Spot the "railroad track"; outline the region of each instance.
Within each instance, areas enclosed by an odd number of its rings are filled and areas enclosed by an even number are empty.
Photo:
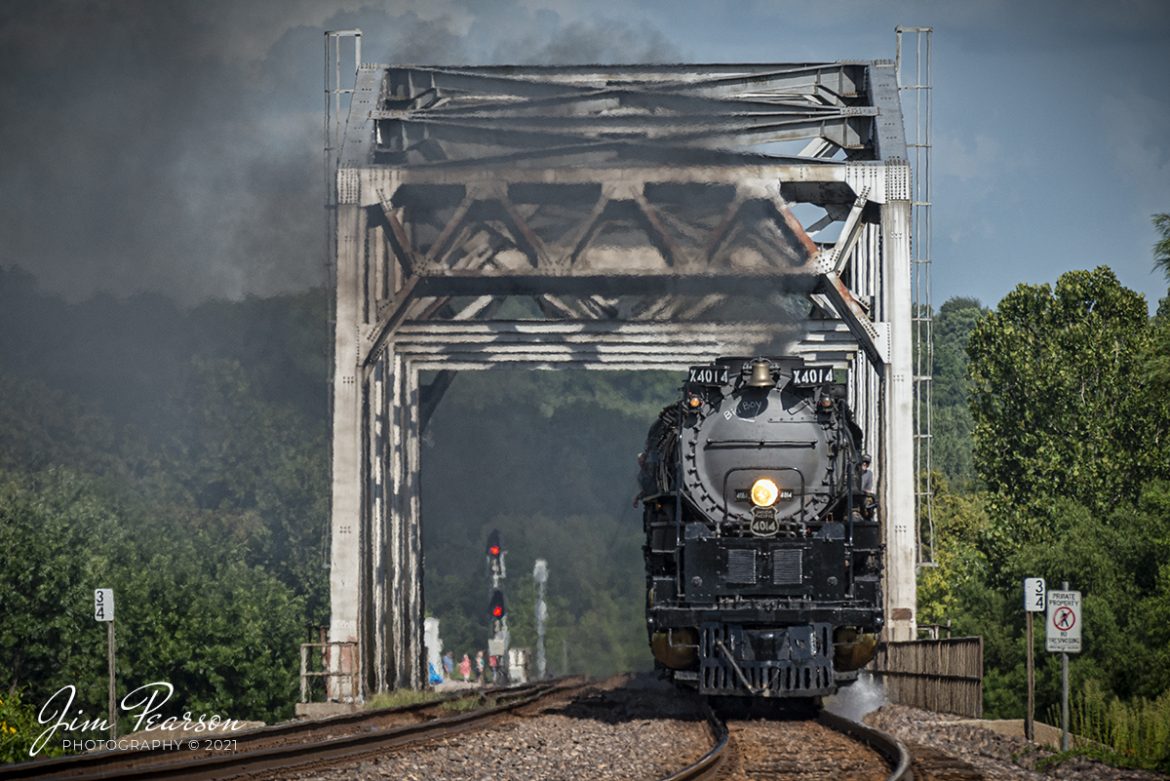
[[[911,757],[904,746],[891,736],[823,710],[814,718],[755,721],[725,720],[709,709],[708,720],[715,737],[714,747],[695,762],[661,781],[708,781],[712,779],[819,779],[823,778],[882,779],[889,781],[909,781]]]
[[[583,678],[572,677],[513,687],[478,691],[481,707],[454,713],[450,708],[460,700],[471,699],[465,693],[400,708],[360,712],[318,720],[294,722],[231,735],[236,750],[230,752],[124,751],[105,751],[0,767],[0,781],[36,778],[57,781],[77,779],[185,779],[189,781],[275,774],[289,769],[334,765],[384,751],[488,726],[492,722],[536,703],[580,690],[588,684]]]

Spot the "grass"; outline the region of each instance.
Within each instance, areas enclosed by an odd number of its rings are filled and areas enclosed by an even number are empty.
[[[379,693],[370,699],[366,704],[365,709],[372,710],[390,708],[399,708],[440,699],[441,695],[432,691],[416,691],[403,689],[390,692]]]
[[[464,712],[476,709],[483,706],[485,702],[483,698],[478,696],[471,696],[445,702],[442,706],[444,709],[459,712]]]
[[[1138,698],[1128,702],[1123,702],[1108,695],[1096,681],[1088,680],[1080,693],[1073,695],[1070,702],[1070,730],[1075,737],[1074,750],[1056,754],[1043,760],[1046,769],[1073,756],[1086,756],[1116,766],[1170,772],[1170,690],[1153,700]],[[1054,708],[1053,723],[1059,723],[1059,713]]]

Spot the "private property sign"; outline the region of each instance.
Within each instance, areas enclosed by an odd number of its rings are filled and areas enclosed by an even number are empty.
[[[1080,653],[1082,649],[1081,618],[1081,595],[1079,591],[1061,591],[1049,590],[1047,594],[1046,648],[1048,652],[1068,653]]]

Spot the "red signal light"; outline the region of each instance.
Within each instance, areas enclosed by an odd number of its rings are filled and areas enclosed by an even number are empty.
[[[489,547],[488,551],[491,556],[499,556],[501,551],[500,547],[497,545],[493,545]]]
[[[499,590],[495,590],[492,595],[489,607],[490,613],[494,620],[500,620],[504,618],[506,614],[506,607],[503,593]]]

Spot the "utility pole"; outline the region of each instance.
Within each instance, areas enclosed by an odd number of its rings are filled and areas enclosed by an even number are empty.
[[[538,680],[544,678],[546,674],[545,635],[545,625],[547,617],[547,607],[545,599],[545,591],[548,575],[547,562],[543,559],[536,559],[533,575],[537,588],[537,593],[535,609],[535,621],[537,636],[537,654],[536,663],[537,669],[536,676]]]

